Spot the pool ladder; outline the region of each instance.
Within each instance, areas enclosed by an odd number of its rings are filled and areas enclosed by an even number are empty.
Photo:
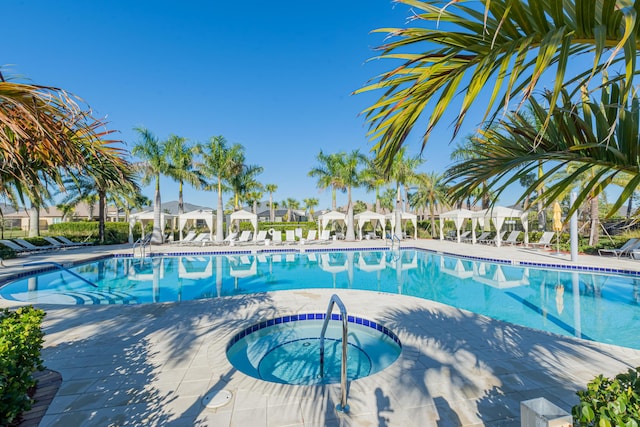
[[[144,259],[146,252],[145,250],[150,244],[152,234],[148,234],[147,236],[144,236],[138,239],[133,245],[133,255],[135,258],[136,252],[136,248],[137,246],[140,250],[140,257]]]
[[[325,335],[329,320],[331,320],[331,315],[334,305],[337,305],[342,318],[342,348],[341,371],[341,401],[335,408],[340,412],[348,412],[347,397],[347,356],[348,334],[348,322],[346,309],[340,298],[335,294],[333,294],[330,299],[320,336],[320,376],[324,377],[324,343]]]
[[[400,239],[396,234],[393,234],[391,237],[391,249],[393,250],[395,246],[395,241],[397,240],[398,249],[400,249],[401,240]]]

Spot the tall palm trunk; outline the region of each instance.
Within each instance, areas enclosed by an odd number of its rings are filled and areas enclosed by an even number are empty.
[[[395,217],[394,219],[395,223],[394,230],[394,234],[400,239],[402,239],[402,200],[401,187],[399,181],[396,186],[397,186],[396,196]]]
[[[332,189],[332,210],[335,211],[337,210],[336,193],[336,189],[334,186]]]
[[[347,224],[346,241],[355,241],[354,220],[354,216],[352,198],[352,190],[350,186],[347,188],[348,196],[347,219]]]
[[[376,196],[375,203],[375,211],[376,213],[380,213],[381,211],[381,206],[379,194],[379,188],[376,187],[375,192],[375,198]]]
[[[28,237],[36,237],[40,235],[39,230],[39,207],[35,203],[31,202],[31,207],[29,210],[29,219],[30,217],[29,226],[29,230]]]
[[[179,188],[178,207],[178,214],[180,215],[184,214],[184,210],[183,193],[183,183],[181,179],[179,182]]]
[[[162,244],[163,241],[162,230],[161,200],[159,175],[157,175],[156,178],[155,194],[154,199],[154,217],[153,230],[151,240],[151,244]]]
[[[218,195],[216,217],[216,242],[222,242],[224,238],[223,233],[223,217],[224,213],[223,209],[222,188],[222,181],[220,176],[218,176]]]
[[[596,196],[591,198],[590,202],[590,206],[591,226],[589,241],[589,246],[597,246],[599,239],[599,214],[598,197]]]
[[[271,192],[270,194],[269,200],[270,216],[270,222],[274,222],[275,220],[275,211],[273,205],[273,196]]]
[[[103,189],[98,191],[99,205],[99,214],[98,219],[99,225],[98,229],[99,235],[99,241],[101,244],[105,244],[105,229],[106,207],[106,193]]]

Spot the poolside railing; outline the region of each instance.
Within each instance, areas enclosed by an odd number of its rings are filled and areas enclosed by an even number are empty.
[[[346,308],[340,298],[335,293],[331,297],[324,320],[320,336],[320,376],[324,377],[324,343],[325,335],[329,320],[331,320],[331,315],[334,305],[338,306],[342,319],[342,349],[341,372],[341,402],[336,407],[337,411],[348,413],[347,396],[347,353],[348,331],[348,321]]]

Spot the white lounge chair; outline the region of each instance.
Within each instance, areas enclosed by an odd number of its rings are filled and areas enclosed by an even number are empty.
[[[476,242],[482,242],[488,239],[490,232],[483,232],[478,236],[476,238]],[[466,238],[462,241],[467,242],[473,242],[473,238],[471,237],[467,238]]]
[[[331,241],[330,230],[323,230],[320,236],[317,241],[317,242],[322,243],[328,243]]]
[[[316,242],[317,234],[317,230],[313,229],[314,230],[309,230],[307,236],[305,240],[306,243],[312,243]]]
[[[46,236],[41,237],[48,242],[50,243],[50,245],[58,249],[61,249],[76,248],[80,246],[73,244],[66,244],[53,238],[54,237]]]
[[[187,235],[182,238],[183,239],[176,242],[173,242],[173,243],[181,245],[187,244],[191,242],[195,239],[197,235],[195,231],[192,230],[188,232]]]
[[[261,244],[260,243],[264,244],[266,242],[267,236],[267,230],[259,230],[254,241],[249,243],[257,244]]]
[[[9,240],[0,240],[0,243],[9,248],[13,250],[18,254],[23,253],[28,253],[39,252],[37,251],[29,250],[29,249]]]
[[[55,238],[63,243],[70,245],[81,246],[90,246],[94,243],[88,242],[76,242],[69,239],[64,236],[54,236]]]
[[[503,245],[516,245],[520,243],[517,240],[521,232],[518,230],[512,230],[506,240],[502,240],[501,243]]]
[[[625,255],[630,255],[634,249],[638,249],[640,245],[640,239],[636,238],[630,239],[624,244],[619,248],[607,249],[599,249],[598,251],[599,255],[610,253],[618,257]]]
[[[245,244],[254,243],[250,240],[251,238],[252,232],[247,230],[244,230],[236,241],[234,241],[234,244]]]
[[[55,249],[59,248],[57,247],[52,245],[44,246],[37,246],[23,239],[18,238],[14,238],[13,241],[18,244],[32,251],[45,251]]]
[[[290,244],[296,244],[295,231],[293,230],[286,230],[285,233],[286,237],[285,238],[285,243]]]
[[[551,246],[551,241],[553,238],[555,234],[555,232],[551,231],[549,232],[544,232],[538,242],[536,242],[530,243],[531,246],[536,247],[542,247],[542,248]]]
[[[283,243],[282,239],[282,235],[281,231],[275,230],[272,236],[272,240],[274,244],[281,244]]]

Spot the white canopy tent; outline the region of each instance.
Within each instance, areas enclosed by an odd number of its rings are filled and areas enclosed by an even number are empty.
[[[496,230],[496,246],[500,246],[500,236],[502,227],[506,218],[519,218],[522,224],[524,233],[524,244],[528,246],[528,213],[514,208],[495,206],[488,210],[486,217],[489,217],[493,223]]]
[[[245,210],[238,210],[230,215],[230,221],[232,222],[237,220],[240,221],[250,221],[254,229],[253,236],[253,240],[257,239],[258,221],[257,215],[252,213]]]
[[[321,226],[321,233],[326,230],[331,222],[341,222],[346,225],[347,215],[337,211],[330,211],[324,214],[323,214],[318,218],[320,222]]]
[[[375,230],[378,224],[380,224],[382,228],[382,235],[384,238],[385,232],[386,222],[385,215],[381,214],[367,210],[358,214],[354,215],[354,219],[358,227],[358,235],[360,240],[362,240],[362,230],[366,222],[370,222]]]
[[[484,229],[485,223],[485,218],[487,214],[487,210],[485,208],[484,210],[476,211],[472,213],[472,244],[476,244],[476,228],[479,223],[480,227]]]
[[[200,209],[192,211],[179,215],[178,225],[179,231],[179,237],[181,241],[183,238],[183,231],[185,226],[189,223],[194,224],[198,220],[203,220],[205,221],[210,232],[210,240],[213,240],[213,234],[215,217],[216,217],[212,209]]]
[[[133,229],[136,222],[140,222],[143,230],[146,224],[154,221],[154,213],[152,209],[147,211],[139,212],[130,215],[129,220],[129,243],[133,243]],[[175,228],[175,221],[177,217],[176,215],[168,214],[161,211],[161,231],[165,229],[167,224],[171,224],[171,228]]]
[[[457,234],[457,242],[460,243],[461,241],[461,235],[460,231],[465,220],[472,218],[473,212],[469,210],[465,209],[457,209],[452,211],[442,213],[439,215],[440,227],[440,240],[444,240],[443,227],[445,219],[453,220],[456,226]]]
[[[417,239],[417,215],[412,213],[403,211],[401,214],[401,221],[404,225],[405,229],[404,230],[406,233],[406,221],[412,221],[414,228],[414,239]],[[393,211],[392,213],[384,215],[386,219],[390,220],[391,228],[391,233],[394,234],[395,232],[395,225],[396,211]]]

